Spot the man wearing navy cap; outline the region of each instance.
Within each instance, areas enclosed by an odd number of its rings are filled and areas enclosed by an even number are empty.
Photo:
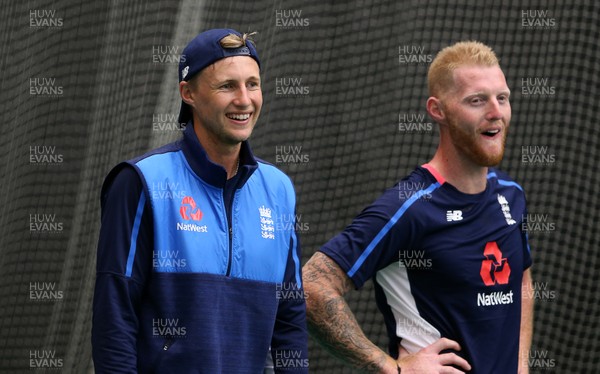
[[[229,29],[214,29],[199,34],[183,51],[179,67],[179,86],[182,102],[179,118],[186,126],[182,139],[120,164],[109,173],[102,188],[102,219],[97,258],[97,275],[93,309],[92,345],[96,373],[261,373],[270,348],[275,372],[308,372],[306,317],[300,265],[300,248],[294,228],[277,222],[295,215],[295,195],[290,178],[274,167],[254,157],[247,141],[259,116],[262,105],[259,56],[248,35]]]

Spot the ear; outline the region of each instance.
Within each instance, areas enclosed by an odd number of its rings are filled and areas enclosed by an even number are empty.
[[[446,122],[446,118],[443,105],[440,99],[436,97],[432,96],[427,99],[426,108],[428,113],[434,121],[440,124],[444,124]]]
[[[193,105],[194,101],[192,89],[190,82],[184,81],[183,81],[179,83],[179,87],[180,95],[182,99],[186,104]]]

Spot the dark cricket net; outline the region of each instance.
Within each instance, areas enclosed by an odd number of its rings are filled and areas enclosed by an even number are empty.
[[[512,91],[513,120],[506,156],[501,166],[526,189],[531,217],[530,236],[537,287],[533,349],[530,356],[532,372],[591,373],[600,365],[599,238],[598,163],[599,131],[594,122],[598,111],[600,7],[593,1],[580,0],[563,5],[558,2],[508,1],[491,4],[472,1],[358,1],[347,3],[328,1],[133,1],[114,3],[69,0],[46,2],[42,0],[7,4],[1,8],[2,53],[0,57],[2,133],[0,151],[2,164],[0,234],[0,371],[8,373],[43,371],[35,359],[54,357],[52,363],[67,374],[91,371],[90,327],[101,180],[113,164],[179,137],[176,58],[186,43],[201,29],[224,26],[260,33],[255,37],[261,58],[265,106],[251,142],[256,154],[285,170],[295,182],[304,262],[386,188],[434,155],[437,130],[425,114],[427,64],[439,49],[458,40],[478,39],[496,49]],[[386,346],[384,327],[374,304],[371,283],[347,299],[367,335],[382,348]],[[311,340],[310,369],[316,373],[352,372]]]

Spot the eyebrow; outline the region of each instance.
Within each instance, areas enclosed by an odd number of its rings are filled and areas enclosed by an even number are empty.
[[[229,83],[238,82],[241,81],[235,78],[224,79],[220,79],[216,78],[214,84],[215,85],[219,85],[225,83]],[[254,80],[256,81],[260,81],[260,77],[258,75],[258,77],[253,75],[253,76],[248,77],[245,81],[250,81]]]
[[[228,84],[242,82],[239,80],[234,78],[231,78],[227,79],[217,79],[213,82],[208,84],[212,87],[218,87],[223,84],[230,83]],[[244,82],[258,81],[259,82],[261,81],[259,77],[253,75],[245,79]]]
[[[464,96],[465,99],[476,96],[489,96],[489,94],[487,92],[483,91],[477,91],[472,93],[471,93]],[[510,89],[506,89],[508,90],[503,90],[495,94],[496,95],[504,94],[505,95],[509,95],[509,97],[511,93]]]
[[[260,81],[260,79],[261,81],[260,76],[252,76],[247,79],[248,80],[255,80]]]

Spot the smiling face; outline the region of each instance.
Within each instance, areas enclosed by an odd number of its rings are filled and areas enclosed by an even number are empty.
[[[441,121],[442,131],[446,131],[453,151],[462,159],[480,166],[493,166],[498,164],[503,158],[505,143],[511,117],[511,109],[509,100],[510,92],[503,73],[499,66],[486,66],[470,65],[456,68],[453,73],[454,86],[440,97],[440,104],[445,118]]]
[[[222,59],[207,67],[189,82],[183,82],[182,96],[185,102],[193,108],[194,124],[194,129],[204,147],[211,148],[226,148],[239,146],[240,142],[247,140],[250,136],[259,116],[262,105],[262,94],[260,83],[259,66],[253,58],[246,56],[235,56]]]

